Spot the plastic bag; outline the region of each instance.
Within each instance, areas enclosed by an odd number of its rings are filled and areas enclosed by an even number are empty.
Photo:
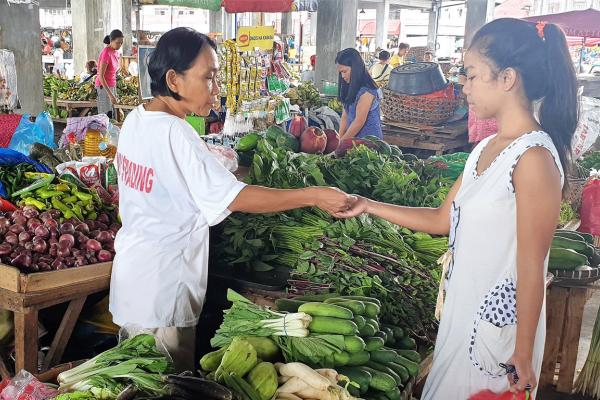
[[[11,165],[15,165],[25,163],[33,165],[37,172],[50,173],[53,172],[46,166],[34,160],[15,150],[7,149],[0,148],[0,166]],[[2,182],[0,182],[0,197],[6,198],[8,194]]]
[[[10,111],[15,109],[18,104],[17,81],[17,74],[14,54],[8,50],[0,49],[0,110],[6,110]]]
[[[579,230],[585,233],[589,233],[593,235],[600,236],[600,171],[592,171],[592,177],[586,184],[583,189],[582,198],[582,204],[580,210],[580,214],[581,224]]]
[[[591,148],[598,139],[600,132],[600,100],[589,97],[581,97],[580,103],[581,105],[579,123],[572,139],[572,156],[573,160],[577,160],[579,158]]]
[[[37,116],[35,124],[29,120],[29,115],[24,115],[11,140],[9,148],[24,154],[29,155],[31,147],[34,143],[40,143],[52,148],[56,148],[56,144],[54,142],[54,130],[52,121],[49,114],[46,112],[42,112]]]
[[[7,386],[3,388],[0,397],[1,400],[44,400],[54,398],[58,393],[56,390],[49,387],[39,381],[30,373],[24,370],[22,370],[9,381]]]
[[[238,168],[238,156],[236,151],[230,148],[222,146],[207,144],[209,149],[223,165],[226,168],[231,172],[235,172]]]

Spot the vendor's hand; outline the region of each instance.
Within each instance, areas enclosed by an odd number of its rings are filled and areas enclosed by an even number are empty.
[[[333,215],[337,218],[345,218],[343,219],[352,218],[361,215],[368,212],[369,200],[363,197],[359,196],[355,196],[356,199],[350,207],[345,211],[340,212]]]
[[[511,392],[515,393],[520,392],[524,392],[527,388],[531,391],[535,389],[537,385],[536,375],[532,365],[532,361],[531,357],[522,356],[515,353],[507,363],[514,365],[519,379],[517,383],[514,382],[514,375],[509,373],[508,378]]]
[[[311,190],[315,190],[315,205],[325,211],[334,216],[339,213],[344,212],[351,208],[356,201],[356,197],[347,194],[336,188],[319,187]]]

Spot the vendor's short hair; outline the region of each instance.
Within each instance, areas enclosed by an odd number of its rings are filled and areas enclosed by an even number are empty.
[[[386,61],[390,59],[391,55],[388,51],[382,50],[384,51],[379,52],[378,59],[381,61]]]
[[[408,49],[410,48],[410,45],[408,43],[404,43],[404,42],[399,44],[399,50]]]
[[[203,49],[207,46],[209,46],[216,51],[217,47],[214,41],[207,36],[191,28],[184,27],[180,27],[171,30],[164,34],[159,40],[148,61],[148,70],[151,80],[150,87],[153,96],[168,96],[180,101],[181,97],[178,94],[171,91],[166,82],[166,74],[171,69],[180,74],[184,73],[191,68],[194,62]]]

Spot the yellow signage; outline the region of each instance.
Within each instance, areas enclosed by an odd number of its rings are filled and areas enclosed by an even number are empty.
[[[275,29],[273,26],[255,26],[253,27],[239,27],[237,34],[237,46],[243,51],[253,50],[254,48],[258,48],[262,50],[272,50],[274,41]]]

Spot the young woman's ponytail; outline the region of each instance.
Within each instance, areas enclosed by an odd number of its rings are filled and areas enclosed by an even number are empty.
[[[106,35],[103,40],[103,43],[106,45],[110,44],[110,36],[108,35]]]
[[[557,25],[548,24],[543,27],[543,40],[546,52],[546,77],[547,81],[546,92],[542,100],[539,115],[540,123],[544,131],[550,135],[560,156],[562,165],[566,172],[571,152],[571,142],[578,123],[577,81],[575,72],[564,33]]]

